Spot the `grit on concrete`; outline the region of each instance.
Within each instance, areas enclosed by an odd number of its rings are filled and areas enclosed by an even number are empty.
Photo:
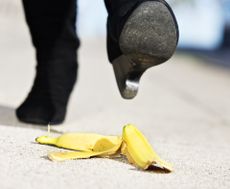
[[[154,172],[143,172],[126,163],[109,159],[102,159],[98,158],[86,160],[68,161],[61,163],[50,162],[46,157],[48,152],[60,150],[50,146],[37,145],[34,141],[35,137],[46,134],[46,128],[19,123],[14,114],[14,110],[24,99],[32,84],[35,64],[34,53],[31,45],[28,31],[23,19],[21,12],[5,16],[3,11],[0,15],[0,145],[0,189],[7,189],[21,188],[25,189],[88,188],[143,188],[147,189],[158,188],[183,188],[187,189],[202,188],[230,188],[230,71],[222,68],[213,67],[199,59],[181,54],[175,56],[167,63],[150,70],[143,76],[138,97],[131,101],[122,100],[118,92],[111,66],[107,63],[105,44],[105,39],[84,39],[80,54],[80,71],[78,83],[71,97],[66,121],[63,125],[53,128],[57,133],[70,131],[83,132],[94,132],[104,134],[121,134],[123,125],[130,122],[136,124],[141,131],[145,134],[159,154],[174,165],[175,172],[168,174]]]

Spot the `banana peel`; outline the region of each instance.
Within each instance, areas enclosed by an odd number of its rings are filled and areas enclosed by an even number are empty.
[[[152,166],[160,168],[169,172],[173,170],[171,165],[160,158],[158,154],[154,151],[150,144],[141,132],[132,124],[128,124],[123,127],[123,131],[122,136],[107,136],[91,133],[67,133],[62,135],[58,137],[43,136],[36,138],[36,142],[40,144],[51,145],[70,150],[74,151],[58,152],[52,152],[48,154],[48,159],[55,161],[61,161],[79,159],[85,159],[93,157],[108,157],[112,158],[120,154],[126,156],[129,163],[143,170],[147,170]]]
[[[151,166],[155,166],[166,170],[171,172],[173,169],[172,170],[172,165],[168,163],[161,159],[157,153],[155,152],[150,144],[144,136],[137,128],[130,124],[123,127],[123,136],[122,134],[123,139],[123,145],[122,143],[121,153],[127,157],[128,161],[132,164],[133,164],[139,168],[146,170]]]

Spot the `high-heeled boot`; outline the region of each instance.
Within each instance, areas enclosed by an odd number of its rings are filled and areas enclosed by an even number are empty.
[[[65,117],[68,101],[76,79],[77,73],[77,49],[79,45],[79,41],[76,34],[76,1],[74,0],[63,1],[49,0],[23,0],[23,3],[25,11],[26,20],[28,24],[32,38],[33,44],[36,50],[37,65],[36,70],[36,75],[33,86],[25,101],[20,105],[16,111],[16,114],[19,120],[28,123],[48,125],[48,123],[53,124],[58,124],[62,123]]]
[[[163,0],[105,0],[106,7],[108,11],[107,34],[107,46],[109,61],[112,63],[118,87],[123,98],[127,99],[131,99],[135,97],[138,91],[139,81],[143,73],[149,68],[167,61],[173,54],[177,46],[179,34],[177,22],[172,10],[168,4]]]

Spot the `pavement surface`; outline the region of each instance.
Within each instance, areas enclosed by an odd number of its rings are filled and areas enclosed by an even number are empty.
[[[79,79],[71,98],[66,121],[63,125],[53,128],[54,135],[59,133],[72,131],[79,132],[94,132],[102,134],[121,134],[122,126],[127,123],[134,123],[144,133],[161,157],[174,165],[175,172],[168,174],[156,172],[145,172],[138,170],[125,162],[98,158],[86,160],[68,161],[61,163],[50,162],[47,158],[47,152],[60,150],[50,146],[37,145],[33,140],[37,137],[46,134],[46,127],[23,124],[17,121],[14,110],[25,98],[32,85],[35,72],[35,66],[34,51],[31,45],[29,34],[20,7],[14,7],[6,12],[0,11],[0,145],[0,188],[5,189],[24,188],[22,189],[93,188],[97,189],[106,188],[143,188],[147,189],[158,188],[183,188],[187,189],[202,188],[219,189],[230,188],[230,74],[230,70],[205,63],[200,59],[184,54],[177,54],[167,63],[149,70],[142,79],[139,94],[134,100],[130,101],[123,100],[120,96],[116,84],[111,65],[107,62],[105,43],[104,38],[90,39],[83,39],[79,55],[80,68]]]

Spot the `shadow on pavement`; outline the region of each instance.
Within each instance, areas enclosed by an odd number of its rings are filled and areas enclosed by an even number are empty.
[[[45,126],[29,124],[23,123],[18,120],[15,114],[15,109],[12,107],[1,105],[0,106],[0,126],[2,125],[6,126],[17,127],[33,129],[45,131],[47,131],[47,127]],[[56,129],[51,129],[51,131],[52,133],[63,134],[63,132],[55,130]]]
[[[158,167],[154,166],[150,166],[148,169],[143,171],[144,170],[139,169],[134,167],[129,170],[136,171],[138,171],[146,173],[159,174],[169,174],[170,172],[165,169],[162,169]],[[121,157],[117,157],[111,158],[111,159],[116,161],[122,163],[130,165],[130,164],[127,159],[123,156],[119,156]]]

